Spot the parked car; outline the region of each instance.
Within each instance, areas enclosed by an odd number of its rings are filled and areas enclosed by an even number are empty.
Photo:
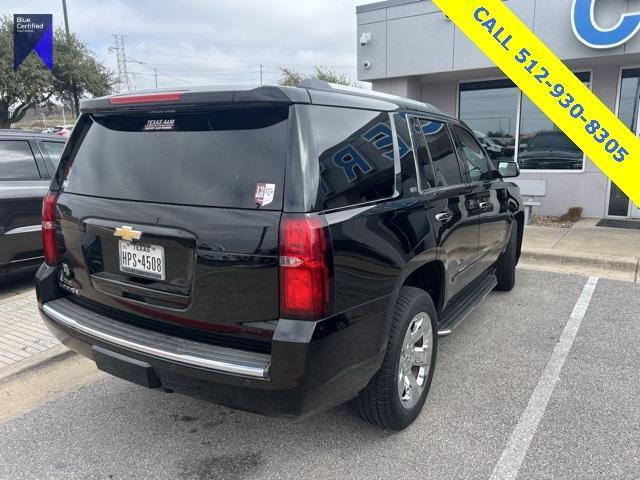
[[[55,169],[65,142],[60,137],[19,130],[0,130],[0,273],[8,272],[22,267],[41,264],[43,258],[41,228],[41,215],[42,201],[48,190],[51,176]]]
[[[55,129],[56,129],[55,134],[64,138],[69,138],[73,129],[74,125],[70,124],[71,125],[64,125],[56,126]]]
[[[520,145],[520,152],[518,158],[520,167],[524,169],[572,169],[577,170],[582,169],[584,157],[584,153],[580,149],[566,134],[561,131],[543,131],[537,133],[531,138]]]
[[[435,366],[438,335],[450,332],[492,289],[511,290],[522,241],[524,219],[518,187],[503,178],[518,175],[517,163],[503,162],[496,171],[468,126],[426,104],[362,90],[340,88],[312,80],[299,87],[266,86],[250,89],[188,90],[130,94],[86,101],[43,206],[45,261],[36,274],[37,295],[43,319],[54,334],[69,347],[94,360],[101,370],[144,386],[189,394],[239,409],[274,415],[302,416],[351,400],[362,418],[389,429],[403,429],[415,419],[425,402]]]
[[[497,158],[503,156],[504,150],[502,146],[482,132],[477,130],[473,131],[480,143],[485,149],[489,155],[491,159]]]

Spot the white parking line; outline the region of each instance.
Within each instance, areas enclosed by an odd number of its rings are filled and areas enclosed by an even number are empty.
[[[590,277],[587,282],[574,308],[569,320],[535,389],[499,460],[491,476],[491,480],[512,480],[516,478],[541,420],[577,333],[588,308],[598,281],[598,277]]]

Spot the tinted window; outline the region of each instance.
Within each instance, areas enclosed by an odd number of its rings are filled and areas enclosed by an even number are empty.
[[[33,154],[28,141],[1,140],[0,143],[0,180],[26,180],[41,179],[37,168]]]
[[[422,123],[424,121],[411,116],[410,120],[411,130],[416,157],[416,166],[419,172],[420,184],[420,189],[425,190],[431,188],[435,185],[434,174],[425,138],[422,132]]]
[[[436,187],[459,184],[463,183],[462,177],[453,145],[449,135],[445,124],[437,121],[421,121],[421,128],[427,142],[428,147],[433,166],[435,177],[433,181]]]
[[[482,148],[476,139],[467,130],[454,125],[453,128],[455,134],[458,151],[462,159],[466,163],[471,181],[491,180],[492,176],[488,161]]]
[[[415,121],[403,114],[399,114],[394,116],[399,145],[406,145],[410,148],[403,148],[404,154],[401,159],[402,183],[402,192],[406,195],[417,192],[419,187],[416,175],[416,166],[413,148],[409,147],[412,145],[412,141],[409,129],[409,122]],[[424,184],[425,180],[421,177],[420,182]]]
[[[61,142],[55,142],[43,141],[42,143],[49,157],[55,166],[57,166],[65,146],[65,143]]]
[[[329,209],[387,198],[393,196],[395,180],[393,137],[388,114],[362,110],[317,106],[313,108],[321,180],[318,203],[320,208]],[[410,149],[409,145],[399,145],[401,156],[407,155]]]
[[[273,193],[271,201],[264,204],[264,209],[280,209],[282,204],[285,164],[287,153],[288,108],[238,109],[195,114],[104,116],[91,118],[81,133],[84,137],[72,164],[64,189],[69,192],[106,197],[167,203],[244,208],[256,208],[256,195],[259,184]]]

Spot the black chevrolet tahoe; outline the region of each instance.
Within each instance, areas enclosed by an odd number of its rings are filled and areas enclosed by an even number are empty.
[[[426,104],[364,90],[343,88],[310,80],[298,87],[261,86],[256,88],[194,89],[128,94],[86,101],[42,207],[45,262],[37,272],[36,285],[40,311],[48,327],[65,345],[93,360],[101,370],[144,386],[183,393],[252,412],[299,417],[351,400],[355,411],[366,420],[387,429],[403,429],[420,414],[432,380],[439,336],[448,334],[492,289],[512,290],[523,234],[523,213],[518,186],[503,179],[519,175],[516,163],[504,162],[495,168],[470,129],[463,123]]]

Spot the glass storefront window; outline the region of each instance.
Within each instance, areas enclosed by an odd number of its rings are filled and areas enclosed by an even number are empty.
[[[520,90],[509,80],[499,80],[497,81],[488,81],[464,83],[460,85],[460,118],[470,126],[494,163],[504,160],[513,160],[514,156],[517,125],[517,112],[520,94]]]
[[[577,145],[566,136],[528,97],[523,95],[521,109],[518,155],[518,161],[522,170],[583,170],[584,154]],[[587,73],[576,73],[576,76],[589,86],[591,74]]]
[[[618,115],[621,121],[633,132],[637,132],[638,110],[640,95],[640,69],[631,69],[622,71],[622,79],[620,93]],[[629,215],[629,198],[615,183],[611,182],[610,188],[608,210],[608,215],[626,217]],[[633,206],[631,216],[636,216],[640,215],[640,211],[637,207]]]

